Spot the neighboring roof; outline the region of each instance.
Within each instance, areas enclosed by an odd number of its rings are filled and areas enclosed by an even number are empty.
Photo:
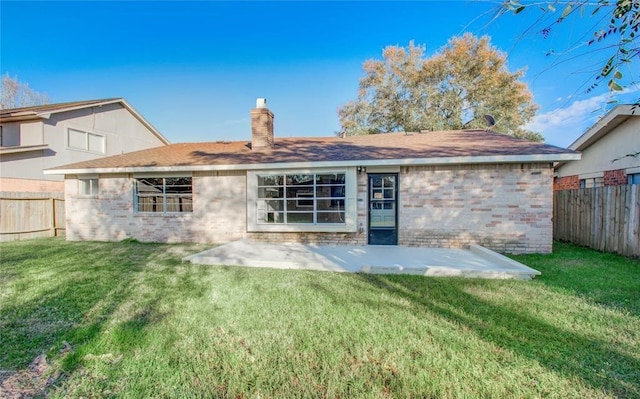
[[[264,151],[253,151],[248,141],[192,143],[182,143],[62,166],[48,170],[47,174],[100,173],[210,170],[231,170],[299,167],[391,165],[414,165],[464,163],[544,162],[579,159],[580,155],[573,151],[553,146],[528,141],[501,134],[479,130],[463,130],[420,133],[391,133],[361,136],[335,137],[287,138],[275,139],[275,148]]]
[[[42,119],[46,119],[50,118],[51,114],[66,112],[85,108],[98,107],[110,104],[119,103],[144,125],[159,139],[166,145],[171,143],[165,137],[133,108],[127,101],[122,98],[111,98],[107,99],[90,100],[32,106],[0,110],[0,122],[13,122]]]
[[[575,151],[583,151],[605,136],[630,118],[640,116],[640,108],[627,104],[622,104],[613,108],[573,142],[568,148]],[[561,161],[554,166],[554,170],[558,170],[567,162]]]
[[[5,147],[0,147],[0,155],[15,153],[23,153],[37,151],[41,151],[49,148],[49,144],[42,144],[40,145],[17,146]]]
[[[571,144],[568,148],[577,151],[582,151],[584,150],[613,130],[618,126],[627,120],[633,117],[640,117],[640,108],[627,104],[617,106],[612,109],[592,126],[583,134]]]

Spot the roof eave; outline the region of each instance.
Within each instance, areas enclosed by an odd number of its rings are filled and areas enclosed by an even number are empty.
[[[22,153],[27,152],[44,150],[49,148],[49,144],[43,144],[41,145],[22,146],[6,147],[0,147],[0,155],[15,153]]]
[[[325,161],[317,162],[290,162],[247,164],[205,165],[162,166],[102,168],[71,168],[49,169],[43,172],[48,175],[86,174],[141,173],[191,172],[198,171],[241,170],[295,169],[364,166],[409,166],[432,165],[509,163],[550,163],[562,161],[579,160],[582,154],[570,152],[572,153],[550,154],[505,155],[471,156],[394,159],[374,160]]]
[[[587,148],[633,116],[634,116],[631,106],[623,105],[619,105],[613,109],[598,121],[572,143],[571,143],[568,148],[576,151],[582,151]]]
[[[39,113],[31,111],[20,113],[13,116],[5,117],[1,118],[1,122],[14,122],[31,120],[46,119],[50,118],[50,115],[59,113],[68,112],[81,109],[105,106],[106,105],[120,103],[125,108],[140,122],[146,127],[165,145],[170,144],[170,141],[164,136],[148,121],[140,114],[123,98],[115,98],[88,104],[81,104],[64,108],[43,111]]]

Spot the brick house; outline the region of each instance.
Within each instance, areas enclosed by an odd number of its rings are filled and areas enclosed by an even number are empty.
[[[474,243],[508,253],[550,252],[552,243],[552,162],[578,159],[580,155],[572,151],[491,132],[472,130],[419,133],[392,133],[352,137],[274,138],[273,127],[274,115],[260,98],[257,107],[251,111],[252,139],[245,141],[172,144],[168,146],[54,168],[46,173],[64,174],[66,184],[67,240],[117,240],[132,238],[143,241],[223,243],[239,239],[250,239],[269,242],[296,241],[300,242],[363,245],[374,244],[445,247],[464,247]],[[85,187],[97,187],[90,193]]]
[[[116,98],[51,104],[0,110],[0,191],[41,192],[63,192],[65,179],[61,176],[43,174],[43,170],[56,166],[170,144],[168,140],[122,98]]]
[[[631,105],[618,105],[609,112],[570,145],[569,149],[582,152],[582,159],[568,162],[559,162],[555,167],[554,190],[564,190],[595,187],[634,184],[640,184],[640,156],[624,156],[640,152],[640,109],[633,109]]]

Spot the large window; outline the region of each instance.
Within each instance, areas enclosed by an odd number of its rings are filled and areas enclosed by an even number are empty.
[[[102,135],[69,128],[68,131],[68,148],[98,153],[105,153],[106,149],[105,142],[105,137]]]
[[[167,213],[172,212],[192,212],[193,208],[192,181],[192,177],[173,177],[169,178],[140,178],[136,179],[136,190],[135,194],[136,202],[136,211],[139,212]]]
[[[345,224],[345,173],[307,173],[303,174],[257,174],[257,224],[310,224],[314,225],[331,224]]]

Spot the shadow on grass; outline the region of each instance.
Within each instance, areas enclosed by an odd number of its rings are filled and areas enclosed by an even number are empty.
[[[464,287],[474,283],[455,279],[428,279],[403,276],[359,275],[361,279],[375,288],[386,291],[408,300],[424,312],[430,312],[462,326],[467,327],[484,340],[521,356],[534,360],[543,366],[559,374],[570,378],[577,377],[595,389],[605,389],[615,397],[640,397],[640,362],[636,359],[620,352],[613,343],[592,339],[566,331],[529,315],[525,312],[491,304],[464,291]]]
[[[640,280],[640,259],[633,259],[614,254],[602,252],[566,243],[555,242],[553,254],[539,254],[510,256],[515,259],[541,271],[542,275],[536,279],[538,283],[568,291],[575,295],[597,304],[619,311],[625,311],[637,317],[640,317],[640,290],[637,285]]]
[[[178,274],[179,257],[165,256],[167,246],[160,244],[121,243],[74,243],[57,240],[35,240],[12,247],[3,246],[2,284],[14,284],[14,294],[4,298],[0,306],[0,369],[17,369],[26,367],[36,356],[44,352],[54,356],[66,340],[74,349],[63,361],[64,371],[71,372],[82,365],[86,347],[96,340],[110,323],[116,323],[115,329],[124,348],[142,342],[149,328],[162,320],[172,309],[159,310],[158,303],[165,303],[183,297],[204,295],[207,288],[201,281],[201,276],[184,267]],[[131,306],[131,316],[122,313],[122,306]],[[24,291],[33,297],[22,301],[20,293]],[[27,286],[39,280],[41,286]],[[141,294],[140,285],[146,286]]]

